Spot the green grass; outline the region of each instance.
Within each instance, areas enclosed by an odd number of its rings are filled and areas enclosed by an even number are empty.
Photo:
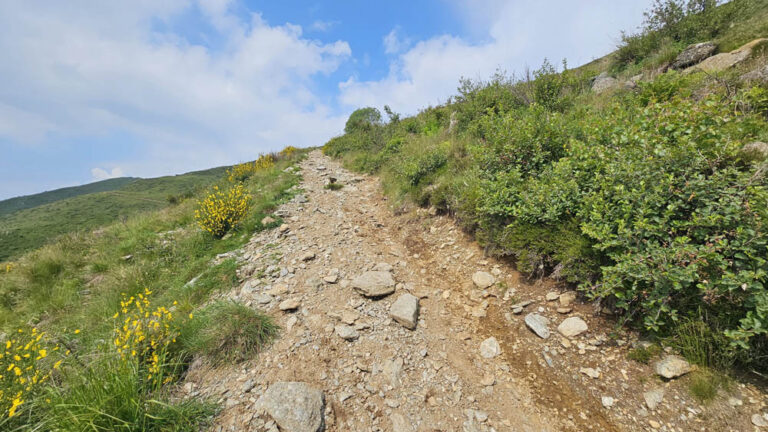
[[[324,186],[325,189],[330,190],[336,191],[342,189],[344,186],[342,184],[338,183],[329,183]]]
[[[112,342],[113,316],[120,308],[121,294],[135,295],[147,289],[152,291],[153,305],[168,307],[181,320],[210,300],[212,294],[229,290],[238,283],[236,260],[232,258],[213,264],[215,255],[237,249],[246,243],[254,232],[267,228],[259,222],[279,204],[291,198],[300,176],[282,171],[302,157],[305,152],[299,152],[290,160],[279,160],[273,168],[258,172],[244,183],[253,199],[247,216],[230,234],[219,240],[202,231],[194,220],[195,199],[185,200],[177,205],[138,214],[104,227],[97,232],[74,232],[60,236],[57,240],[19,258],[14,269],[8,273],[0,271],[0,333],[9,333],[32,325],[45,332],[46,338],[72,351],[55,383],[61,383],[47,397],[54,402],[43,405],[40,400],[29,400],[26,405],[44,418],[30,418],[24,426],[41,421],[41,430],[73,430],[178,431],[197,430],[197,419],[212,411],[206,402],[175,402],[165,394],[165,388],[146,389],[136,388],[142,379],[138,371],[118,370],[112,363],[114,354],[105,349]],[[273,337],[275,330],[264,316],[243,314],[233,325],[248,325],[249,334],[235,342],[232,352],[244,358]],[[169,363],[162,369],[175,377],[190,357],[180,345],[173,348]],[[261,333],[249,333],[261,327]],[[216,324],[229,322],[221,318]]]
[[[654,344],[647,347],[640,347],[634,348],[627,353],[627,358],[636,362],[644,364],[649,364],[652,358],[656,357],[661,352],[661,348],[657,345]]]
[[[14,259],[26,252],[37,248],[56,239],[60,235],[76,231],[86,231],[121,220],[143,212],[162,209],[182,201],[222,178],[226,168],[222,167],[208,170],[150,179],[127,179],[131,181],[100,182],[88,185],[8,200],[0,202],[0,262]]]
[[[708,403],[715,399],[721,389],[726,390],[730,389],[732,383],[729,377],[722,373],[705,368],[702,368],[692,373],[688,385],[688,389],[691,395],[701,403]]]
[[[212,364],[237,363],[254,357],[278,335],[279,329],[270,316],[239,303],[232,301],[219,300],[207,306],[197,314],[196,319],[190,321],[189,327],[182,332],[181,340],[186,350],[191,353],[201,354],[210,360]]]

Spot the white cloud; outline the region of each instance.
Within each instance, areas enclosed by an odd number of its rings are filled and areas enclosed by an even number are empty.
[[[450,35],[439,35],[412,45],[391,61],[388,74],[379,80],[359,81],[353,77],[340,84],[340,101],[352,107],[371,105],[378,106],[388,104],[399,112],[412,113],[427,105],[443,102],[455,92],[460,77],[487,78],[500,68],[509,72],[521,72],[527,67],[538,67],[546,57],[556,64],[563,58],[567,58],[571,66],[582,64],[611,51],[621,30],[634,29],[642,18],[642,12],[649,4],[651,0],[597,0],[586,2],[567,0],[550,1],[452,0],[451,4],[465,21],[471,40]],[[384,38],[384,48],[387,54],[403,50],[395,29]]]
[[[396,54],[402,51],[408,47],[411,43],[410,39],[401,37],[399,34],[401,30],[399,26],[392,29],[383,39],[383,43],[386,54]]]
[[[319,32],[324,32],[328,31],[339,23],[339,21],[331,21],[315,20],[308,28],[309,30]]]
[[[97,167],[91,169],[91,173],[94,180],[97,181],[109,179],[122,177],[125,175],[123,171],[120,167],[115,167],[110,171]]]
[[[64,3],[51,0],[36,2],[0,2],[0,83],[0,139],[12,142],[16,147],[54,145],[62,140],[75,141],[82,137],[106,137],[118,134],[136,142],[136,159],[119,162],[134,175],[144,176],[165,174],[252,159],[257,153],[281,148],[287,145],[302,146],[319,145],[342,129],[345,120],[315,96],[313,86],[316,75],[331,73],[352,55],[348,43],[341,41],[325,43],[305,38],[301,27],[293,25],[271,25],[256,13],[245,17],[232,13],[229,0],[192,0],[112,2],[75,1]],[[196,8],[225,43],[215,49],[189,42],[182,35],[157,28],[173,28],[174,20]],[[47,139],[54,135],[59,141]]]

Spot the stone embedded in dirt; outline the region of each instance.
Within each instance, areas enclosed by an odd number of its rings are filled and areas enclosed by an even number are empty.
[[[472,276],[472,281],[477,287],[481,289],[485,289],[491,286],[496,282],[494,276],[487,272],[481,271],[477,271]]]
[[[748,43],[733,51],[725,53],[721,53],[707,58],[699,63],[686,69],[685,72],[693,72],[697,71],[712,72],[720,72],[733,67],[745,61],[751,57],[755,48],[765,43],[766,39],[757,39]]]
[[[569,337],[574,337],[588,330],[588,327],[586,323],[582,318],[578,317],[569,317],[562,322],[557,328],[558,332],[564,336]]]
[[[523,312],[523,308],[521,307],[514,307],[512,310],[513,313],[517,315],[521,314]]]
[[[529,313],[524,320],[526,325],[538,336],[544,339],[548,339],[550,335],[550,331],[548,327],[549,323],[549,319],[543,316],[536,313]]]
[[[249,379],[242,385],[241,390],[243,393],[247,393],[251,391],[255,386],[256,382],[252,379]]]
[[[656,388],[646,392],[642,394],[645,401],[647,407],[651,410],[655,410],[662,401],[664,396],[664,388]]]
[[[568,291],[561,294],[560,294],[559,298],[559,302],[561,307],[568,307],[572,305],[572,304],[575,300],[577,295],[576,291]]]
[[[324,396],[322,391],[311,387],[307,383],[297,382],[278,382],[271,385],[256,403],[256,409],[267,413],[277,424],[281,430],[295,432],[318,432],[324,428]]]
[[[301,194],[297,194],[294,199],[294,201],[301,204],[302,203],[307,203],[308,201],[307,197],[305,195]]]
[[[313,252],[306,252],[300,257],[301,261],[308,261],[313,260],[316,256],[317,255]]]
[[[482,357],[487,358],[492,358],[498,356],[501,352],[501,348],[498,342],[495,337],[490,337],[483,341],[480,346],[480,353]]]
[[[611,77],[607,72],[603,72],[594,78],[592,85],[592,91],[598,94],[611,89],[615,88],[619,86],[619,81],[615,78]]]
[[[571,312],[573,308],[569,307],[558,307],[556,310],[557,313],[563,314],[567,314]]]
[[[355,328],[349,325],[340,324],[340,325],[335,326],[335,331],[338,336],[345,340],[349,341],[353,341],[358,339],[359,335],[355,329]]]
[[[404,360],[400,357],[393,359],[388,359],[383,362],[378,370],[389,380],[389,383],[393,388],[399,386],[403,368],[404,364]]]
[[[412,422],[406,419],[402,414],[398,413],[393,413],[390,417],[392,424],[392,430],[399,432],[412,432],[415,430]]]
[[[395,290],[395,282],[390,272],[380,271],[368,271],[352,280],[352,287],[362,295],[368,297],[380,297],[392,294]]]
[[[261,220],[261,224],[264,225],[268,225],[274,223],[276,220],[270,216],[266,216]]]
[[[270,303],[273,299],[274,298],[270,295],[265,293],[257,293],[253,295],[253,299],[256,303],[261,304],[266,304]]]
[[[298,309],[300,305],[299,301],[295,299],[288,299],[280,303],[278,307],[282,311],[292,311]]]
[[[712,42],[704,42],[691,45],[686,48],[681,52],[670,66],[671,69],[679,70],[696,64],[709,57],[716,51],[717,45]]]
[[[654,369],[657,374],[667,379],[672,379],[689,373],[692,369],[690,363],[681,357],[676,355],[666,355],[654,364]]]
[[[579,372],[590,377],[594,379],[596,379],[600,378],[600,372],[592,368],[580,368]]]
[[[496,381],[494,376],[492,375],[486,375],[481,379],[480,384],[487,387],[488,386],[492,386],[494,385]]]
[[[548,292],[545,297],[547,301],[554,301],[559,299],[560,295],[558,292]]]
[[[390,316],[397,322],[407,328],[412,330],[415,329],[418,321],[419,307],[419,298],[407,293],[400,296],[392,305],[390,309]]]
[[[289,225],[285,224],[282,224],[278,229],[279,232],[281,233],[285,233],[290,230],[290,229]]]
[[[326,276],[323,278],[323,281],[330,284],[334,284],[338,282],[338,275],[336,274],[332,275]]]
[[[609,408],[613,406],[615,402],[615,400],[613,397],[607,396],[603,396],[601,399],[602,404],[605,408]]]
[[[758,414],[754,414],[751,418],[752,423],[757,427],[762,428],[768,428],[768,414],[764,414],[762,415]]]
[[[385,262],[381,262],[376,264],[373,270],[375,271],[392,272],[393,268],[394,267],[390,264]]]

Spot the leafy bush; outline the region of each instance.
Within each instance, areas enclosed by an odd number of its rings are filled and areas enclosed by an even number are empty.
[[[233,183],[245,181],[256,173],[260,171],[272,168],[275,163],[274,155],[268,154],[266,155],[260,155],[257,160],[247,163],[237,164],[227,171],[228,180]],[[289,149],[290,155],[296,150],[291,147]]]
[[[355,110],[349,117],[344,129],[345,133],[351,133],[360,131],[364,131],[381,124],[381,114],[377,108],[368,107]]]
[[[245,216],[249,207],[250,200],[250,196],[246,194],[242,184],[238,184],[229,188],[226,192],[219,189],[216,185],[213,189],[203,200],[198,202],[198,208],[195,212],[195,217],[200,227],[217,238],[221,238],[241,221]]]

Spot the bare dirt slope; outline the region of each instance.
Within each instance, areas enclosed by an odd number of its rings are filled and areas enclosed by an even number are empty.
[[[297,404],[291,415],[303,416],[304,426],[286,426],[290,420],[272,419],[259,400],[269,387],[279,382],[302,382],[324,394],[323,427],[329,431],[626,431],[661,430],[752,431],[751,415],[765,411],[766,398],[753,387],[735,384],[730,393],[703,407],[686,392],[687,376],[668,382],[659,380],[649,366],[627,360],[626,353],[635,340],[629,335],[615,335],[613,324],[597,316],[593,306],[578,302],[564,307],[554,292],[564,291],[551,281],[526,282],[511,266],[483,256],[483,251],[448,218],[419,209],[395,214],[381,194],[377,179],[347,172],[316,150],[301,164],[304,192],[275,213],[286,221],[284,227],[260,233],[240,252],[242,287],[225,295],[269,312],[283,328],[280,338],[257,358],[239,365],[211,368],[202,358],[193,364],[182,390],[187,394],[208,396],[221,402],[225,408],[216,419],[213,431],[310,430],[314,429],[312,406],[298,395],[281,405]],[[364,297],[353,287],[355,278],[372,269],[391,274],[396,284],[393,294],[377,298]],[[419,298],[420,312],[414,331],[390,317],[390,306],[405,293]],[[581,317],[589,328],[573,338],[561,337],[556,328],[567,317]],[[535,335],[523,321],[532,312],[549,319],[547,340]],[[472,280],[478,270],[493,276],[493,284],[484,289]],[[648,407],[643,393],[653,390],[664,395],[653,411]],[[344,187],[336,192],[325,188],[331,177]]]

